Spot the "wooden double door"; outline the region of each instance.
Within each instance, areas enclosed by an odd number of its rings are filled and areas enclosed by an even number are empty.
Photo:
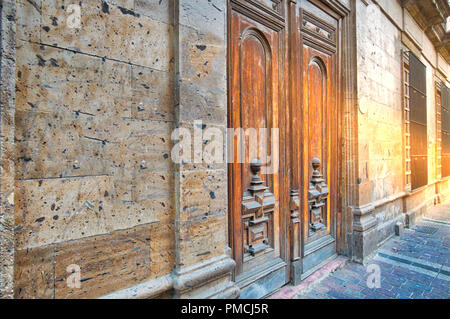
[[[262,298],[291,281],[297,283],[336,255],[336,228],[338,211],[338,192],[339,88],[339,20],[322,1],[242,0],[229,0],[228,13],[228,87],[229,93],[228,126],[235,129],[227,150],[231,153],[229,167],[229,239],[236,265],[234,279],[241,289],[241,298]]]

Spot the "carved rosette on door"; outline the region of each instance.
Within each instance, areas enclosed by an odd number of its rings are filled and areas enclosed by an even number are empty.
[[[326,224],[324,216],[325,214],[326,216],[327,202],[329,192],[328,187],[320,171],[319,172],[321,161],[317,158],[313,158],[312,163],[313,171],[311,180],[309,186],[308,195],[308,199],[310,218],[310,232],[314,233],[326,228]]]
[[[259,159],[253,159],[250,164],[250,168],[253,175],[248,190],[244,192],[242,203],[242,219],[244,227],[244,252],[253,256],[263,252],[267,249],[271,247],[273,230],[272,227],[273,214],[276,201],[274,195],[270,192],[268,187],[264,185],[264,181],[258,175],[261,168],[261,163]]]

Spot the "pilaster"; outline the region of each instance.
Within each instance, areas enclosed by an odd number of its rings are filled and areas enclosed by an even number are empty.
[[[378,222],[374,215],[375,208],[373,204],[369,204],[362,206],[353,208],[353,213],[354,221],[353,219],[352,252],[352,256],[353,260],[360,263],[364,263],[374,253],[377,248],[378,239],[377,228]]]
[[[174,26],[175,66],[175,128],[189,130],[193,138],[189,141],[182,139],[192,147],[187,156],[181,163],[175,164],[175,249],[174,292],[176,298],[230,298],[239,296],[239,290],[232,281],[231,275],[235,262],[229,256],[227,225],[227,168],[224,160],[207,163],[204,159],[204,147],[212,137],[203,134],[209,129],[225,134],[227,124],[226,39],[226,1],[220,0],[204,1],[200,6],[197,0],[180,0],[175,2]],[[227,141],[224,137],[220,145]]]

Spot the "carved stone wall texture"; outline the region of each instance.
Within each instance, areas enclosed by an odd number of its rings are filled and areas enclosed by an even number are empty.
[[[17,36],[15,138],[15,240],[16,248],[14,297],[19,298],[78,298],[97,297],[171,273],[174,262],[174,179],[172,162],[170,158],[171,138],[174,116],[173,89],[174,69],[172,1],[97,0],[77,2],[65,0],[17,0]],[[66,281],[71,274],[66,267],[75,264],[81,268],[81,288],[70,288]],[[70,4],[80,5],[81,23],[77,26],[75,18],[76,10]]]

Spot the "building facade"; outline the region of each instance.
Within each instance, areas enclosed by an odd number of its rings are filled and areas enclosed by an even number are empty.
[[[450,198],[450,48],[446,22],[450,12],[448,1],[328,0],[3,0],[1,4],[0,87],[1,118],[0,297],[7,298],[263,298],[286,284],[297,284],[340,254],[362,264],[393,234],[396,223],[410,227],[427,209]],[[252,138],[252,129],[277,132]],[[270,150],[253,154],[252,141]]]

